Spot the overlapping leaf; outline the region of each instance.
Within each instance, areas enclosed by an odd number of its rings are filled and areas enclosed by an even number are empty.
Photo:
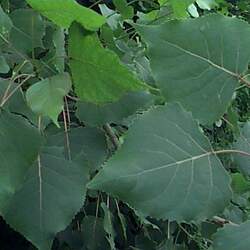
[[[88,33],[87,31],[83,30],[81,26],[74,23],[70,29],[69,54],[71,58],[70,65],[71,70],[76,93],[82,101],[85,101],[97,104],[102,104],[115,101],[117,100],[127,92],[131,91],[142,90],[146,88],[146,86],[136,78],[134,74],[127,69],[124,65],[122,65],[117,55],[113,51],[103,48],[96,34],[94,33]]]
[[[8,15],[4,12],[1,6],[0,7],[0,44],[2,44],[6,38],[8,38],[9,33],[13,25],[11,20]]]
[[[250,232],[250,221],[248,221],[240,225],[227,225],[222,229],[221,229],[214,235],[213,250],[249,250],[250,240],[249,236]]]
[[[8,201],[4,200],[5,205],[1,212],[4,217],[13,228],[21,233],[41,250],[46,250],[51,249],[52,243],[56,233],[66,228],[83,204],[85,195],[85,187],[84,182],[85,178],[81,170],[73,163],[65,160],[61,152],[60,148],[56,148],[50,147],[43,150],[37,161],[30,170],[24,182],[19,189]],[[31,141],[30,135],[22,140],[26,142],[28,137]],[[23,157],[29,155],[21,151]],[[16,154],[12,158],[17,162]],[[12,171],[17,172],[18,168]]]
[[[248,155],[236,154],[234,156],[235,161],[238,167],[242,172],[243,173],[247,175],[250,175],[250,122],[247,122],[241,130],[238,140],[233,144],[233,148],[237,150],[249,153],[249,157]]]
[[[89,188],[102,190],[119,198],[146,216],[182,221],[183,219],[187,221],[207,218],[223,210],[229,201],[231,195],[229,177],[218,158],[214,155],[213,151],[207,139],[202,133],[196,122],[192,118],[190,114],[186,112],[177,104],[173,104],[157,108],[145,113],[142,118],[135,122],[131,127],[127,134],[125,141],[120,150],[112,157],[98,174],[89,184]]]
[[[106,123],[116,122],[120,122],[124,119],[136,113],[136,111],[142,110],[150,106],[153,102],[153,96],[146,92],[135,92],[133,93],[129,93],[120,99],[119,101],[101,106],[85,102],[78,102],[76,114],[79,119],[85,123],[91,126],[100,126]]]
[[[20,116],[13,115],[4,110],[0,109],[0,177],[0,214],[2,214],[9,200],[22,183],[27,172],[30,167],[36,159],[42,143],[42,139],[39,134],[37,129],[36,129],[31,125],[25,119]]]
[[[92,10],[84,7],[80,5],[74,0],[58,0],[54,1],[48,0],[26,0],[31,6],[33,8],[38,11],[56,24],[64,28],[69,28],[72,22],[76,21],[81,24],[85,28],[89,30],[96,30],[105,23],[105,18]]]
[[[12,45],[18,50],[24,53],[28,53],[33,51],[35,47],[43,47],[42,40],[43,37],[45,33],[45,24],[39,14],[31,9],[19,9],[12,12],[10,16],[14,25],[10,33],[10,38],[9,38]]]
[[[50,117],[57,126],[59,126],[57,119],[59,115],[63,108],[64,103],[63,98],[69,91],[71,87],[71,81],[69,76],[66,72],[43,80],[33,85],[27,90],[26,95],[27,101],[32,110],[37,114],[46,116]]]
[[[71,128],[68,134],[68,142],[65,137],[66,137],[65,132],[59,129],[52,134],[47,131],[47,143],[51,146],[55,146],[64,147],[64,150],[66,158],[70,158],[79,165],[80,168],[87,174],[90,170],[94,171],[99,168],[106,158],[107,151],[106,138],[104,133],[99,129],[95,128],[81,127],[76,128]]]
[[[149,55],[152,70],[157,83],[162,90],[165,97],[168,102],[173,102],[178,101],[187,109],[193,112],[194,117],[199,119],[203,123],[211,123],[217,120],[226,110],[232,97],[235,87],[237,86],[239,77],[246,72],[250,56],[250,26],[245,22],[236,18],[224,17],[220,15],[214,14],[194,19],[182,21],[171,21],[160,25],[152,26],[137,26],[138,30],[148,45]]]

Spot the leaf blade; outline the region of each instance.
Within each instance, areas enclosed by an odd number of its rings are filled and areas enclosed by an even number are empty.
[[[217,157],[213,155],[211,147],[208,141],[200,131],[199,127],[191,117],[189,113],[184,112],[179,105],[174,104],[164,107],[160,107],[147,113],[139,120],[134,123],[128,133],[125,142],[119,152],[111,158],[100,172],[88,185],[89,188],[96,189],[108,192],[126,202],[144,215],[161,219],[168,219],[181,221],[184,220],[189,221],[203,219],[212,216],[223,209],[229,201],[231,194],[229,177]]]

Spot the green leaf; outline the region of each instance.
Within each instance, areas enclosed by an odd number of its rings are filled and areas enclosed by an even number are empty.
[[[125,0],[113,0],[113,2],[117,10],[122,16],[125,19],[129,19],[133,17],[134,13],[133,7],[128,5],[127,1]]]
[[[11,13],[10,16],[14,25],[10,33],[10,41],[13,46],[18,50],[25,53],[28,53],[34,50],[34,48],[39,47],[43,48],[43,46],[42,39],[45,33],[45,24],[42,19],[40,15],[36,12],[30,9],[18,9]]]
[[[27,104],[22,90],[21,89],[21,88],[17,89],[18,85],[17,84],[5,79],[0,79],[0,103],[4,103],[4,108],[10,112],[17,114],[20,114],[28,118],[32,123],[37,124],[38,120],[38,116],[34,114]]]
[[[3,41],[4,38],[4,41],[7,37],[8,38],[9,33],[13,25],[11,20],[8,15],[4,12],[0,4],[0,45]]]
[[[113,215],[107,206],[103,201],[101,204],[102,210],[103,208],[104,214],[103,227],[105,231],[107,234],[107,241],[109,242],[110,248],[112,250],[116,250],[115,245],[114,238],[115,240],[115,230],[113,226],[113,219],[114,221]]]
[[[100,126],[106,123],[116,122],[116,123],[120,122],[124,119],[136,113],[137,111],[145,109],[150,106],[153,102],[153,96],[146,92],[133,92],[135,93],[130,93],[126,95],[116,102],[108,104],[102,106],[89,103],[85,102],[77,102],[77,109],[76,114],[79,119],[85,123],[91,126]]]
[[[220,15],[213,14],[194,19],[182,21],[171,21],[160,25],[152,26],[136,26],[138,30],[148,45],[149,56],[152,69],[156,82],[161,89],[168,102],[180,102],[187,110],[192,111],[193,115],[203,123],[212,123],[220,118],[220,117],[226,110],[233,96],[234,90],[238,83],[239,76],[246,72],[250,56],[250,26],[245,22],[236,18],[225,17]]]
[[[128,203],[133,208],[137,210],[144,216],[181,221],[187,221],[204,219],[210,217],[223,210],[228,203],[231,196],[230,183],[230,178],[217,157],[214,153],[208,140],[201,132],[201,130],[190,114],[186,112],[177,104],[169,104],[169,105],[156,108],[146,113],[130,127],[124,143],[119,151],[107,162],[103,168],[97,175],[88,185],[89,188],[101,190],[113,195]]]
[[[96,33],[89,33],[82,29],[81,26],[75,23],[70,29],[69,36],[70,36],[69,45],[70,66],[73,78],[73,81],[76,93],[82,101],[85,101],[96,104],[102,104],[115,101],[117,100],[126,93],[130,91],[142,90],[147,87],[142,83],[123,65],[121,63],[118,56],[113,51],[103,48]]]
[[[91,216],[87,216],[83,218],[82,223],[81,229],[83,241],[84,241],[84,246],[83,250],[87,249],[90,250],[99,250],[103,249],[104,250],[109,249],[109,245],[107,241],[105,232],[103,226],[103,219],[98,217]]]
[[[26,96],[28,104],[31,108],[36,114],[50,117],[57,126],[59,126],[57,119],[63,108],[64,103],[63,98],[69,91],[71,87],[71,83],[70,76],[66,73],[56,75],[36,83],[29,88],[26,93]]]
[[[6,61],[4,56],[0,56],[0,73],[8,73],[10,69],[10,68]]]
[[[250,221],[246,221],[246,222],[240,225],[226,225],[225,227],[221,229],[214,235],[213,250],[249,250],[250,240],[249,236],[250,232]]]
[[[242,174],[238,173],[235,173],[231,175],[232,179],[232,184],[233,190],[237,193],[242,194],[248,191],[250,191],[250,181],[245,179],[245,178]]]
[[[241,130],[240,133],[238,140],[233,144],[233,148],[236,150],[242,151],[250,154],[250,122],[247,122]],[[236,161],[237,166],[242,173],[246,175],[250,175],[250,156],[246,155],[239,154],[235,154],[234,157],[235,163]]]
[[[53,36],[53,41],[55,48],[55,52],[54,59],[55,57],[54,63],[59,73],[60,71],[60,73],[64,72],[64,62],[66,57],[65,44],[65,37],[64,30],[60,28],[57,28],[54,33]]]
[[[65,142],[66,137],[65,132],[61,129],[57,129],[54,134],[49,134],[49,131],[47,131],[47,141],[48,145],[53,146],[64,147],[65,156],[69,157],[69,153],[71,159],[80,166],[83,171],[88,172],[91,170],[94,172],[94,170],[98,169],[105,160],[107,155],[107,147],[105,134],[99,129],[95,128],[81,127],[76,128],[71,128],[68,133],[68,146]]]
[[[184,18],[188,16],[187,9],[189,6],[190,5],[195,1],[193,0],[181,0],[183,1],[177,0],[169,0],[173,10],[174,17],[179,18]]]
[[[60,148],[50,148],[44,149],[37,161],[30,170],[21,187],[13,196],[6,205],[2,212],[5,219],[13,228],[21,233],[36,246],[41,250],[46,250],[51,249],[52,243],[56,233],[66,228],[83,204],[85,195],[84,177],[81,170],[73,163],[65,160],[61,152]],[[22,157],[28,154],[23,152]],[[22,140],[26,141],[30,136]],[[12,159],[16,159],[16,155]]]
[[[59,26],[65,28],[69,28],[72,22],[76,21],[82,25],[85,29],[92,30],[96,30],[100,27],[105,23],[105,18],[92,10],[87,8],[80,5],[74,0],[58,0],[54,1],[48,0],[26,0],[28,4],[30,4],[32,8],[38,11]]]
[[[42,139],[37,129],[32,126],[23,117],[11,114],[4,110],[0,109],[0,174],[0,214],[3,214],[6,204],[15,192],[19,188],[22,183],[27,172],[30,167],[36,159],[42,143]]]

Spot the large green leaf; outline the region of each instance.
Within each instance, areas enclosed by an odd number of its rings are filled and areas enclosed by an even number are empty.
[[[20,51],[26,53],[33,51],[35,47],[43,47],[42,40],[43,37],[45,33],[45,24],[39,14],[31,9],[18,9],[11,13],[10,16],[14,25],[10,33],[10,41],[13,46]]]
[[[91,126],[100,126],[106,123],[116,122],[120,122],[124,119],[136,113],[137,111],[142,110],[149,106],[153,103],[153,99],[152,95],[146,92],[132,92],[134,93],[129,93],[120,99],[119,101],[101,106],[85,102],[77,102],[77,109],[76,114],[79,119],[85,123]]]
[[[233,144],[233,148],[237,150],[249,153],[249,156],[240,154],[236,154],[234,155],[234,159],[238,167],[242,173],[247,174],[245,175],[250,175],[250,122],[247,122],[241,130],[240,133],[240,135],[237,141]]]
[[[89,30],[96,30],[105,23],[105,18],[92,10],[87,8],[80,5],[74,0],[58,0],[54,1],[48,0],[26,0],[31,6],[33,8],[38,11],[56,24],[64,28],[69,28],[72,22],[76,21],[81,24],[85,28]]]
[[[221,229],[214,235],[213,250],[247,250],[249,249],[250,241],[249,234],[250,236],[250,221],[248,221],[240,225],[227,225],[222,229]]]
[[[71,27],[69,37],[70,35],[69,46],[70,66],[72,74],[76,93],[80,98],[82,100],[97,104],[102,104],[118,100],[123,95],[127,92],[136,90],[145,89],[146,86],[141,83],[124,65],[122,65],[117,55],[113,51],[103,48],[96,33],[88,33],[79,25],[75,23]]]
[[[171,21],[160,25],[152,26],[137,26],[138,30],[148,45],[150,61],[153,73],[157,83],[162,90],[165,97],[168,102],[173,102],[178,101],[187,109],[193,112],[194,117],[199,119],[203,123],[211,123],[217,120],[226,110],[232,97],[234,90],[238,83],[239,76],[246,72],[250,56],[250,26],[245,22],[236,18],[225,17],[220,15],[213,14],[199,18],[182,21]]]
[[[210,217],[223,210],[229,201],[231,196],[229,177],[218,158],[214,154],[212,149],[207,139],[202,133],[198,125],[192,118],[190,114],[186,112],[177,104],[168,105],[156,108],[146,113],[130,127],[124,143],[119,151],[112,157],[98,174],[89,184],[89,188],[102,190],[115,196],[126,202],[145,216],[149,216],[157,218],[176,220],[180,221],[184,220],[188,221],[202,219]]]
[[[13,228],[21,233],[29,240],[41,250],[46,250],[51,249],[52,243],[56,233],[64,229],[70,223],[74,216],[80,209],[84,202],[86,189],[85,188],[86,179],[77,165],[64,159],[60,148],[52,147],[44,149],[37,161],[30,170],[22,186],[7,203],[2,211],[3,216],[6,220]],[[22,157],[29,154],[23,152]],[[26,141],[30,136],[22,140]],[[13,158],[16,159],[16,154]]]
[[[71,83],[70,76],[66,73],[61,73],[63,74],[56,75],[38,82],[33,85],[27,90],[26,95],[27,101],[32,110],[37,114],[46,116],[50,117],[57,126],[59,126],[57,119],[59,115],[63,108],[64,103],[63,98],[69,91],[71,87]]]
[[[30,125],[25,119],[20,116],[13,115],[4,110],[0,109],[0,177],[0,214],[2,214],[5,205],[13,194],[21,185],[28,170],[33,163],[36,159],[40,148],[42,143],[42,140],[37,129]]]

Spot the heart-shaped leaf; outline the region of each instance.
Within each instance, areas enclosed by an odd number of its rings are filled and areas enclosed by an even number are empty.
[[[230,183],[230,178],[212,149],[207,138],[202,134],[201,130],[190,114],[185,111],[177,104],[173,104],[154,109],[146,113],[130,127],[124,143],[119,151],[112,157],[98,174],[89,184],[89,188],[101,190],[113,195],[126,202],[144,215],[161,219],[168,219],[180,221],[185,220],[185,221],[198,220],[210,217],[223,210],[228,203],[231,196]]]
[[[33,165],[21,186],[8,202],[2,212],[3,216],[14,229],[20,232],[35,245],[41,250],[46,250],[51,249],[52,243],[56,233],[66,228],[73,218],[75,214],[79,211],[84,202],[86,189],[85,186],[87,180],[77,165],[64,159],[60,148],[49,147],[44,149],[42,154],[38,158],[37,162]]]
[[[248,66],[250,55],[250,28],[249,24],[239,19],[221,16],[217,14],[213,14],[194,19],[182,21],[171,21],[160,25],[150,26],[136,26],[148,46],[150,62],[156,82],[161,89],[168,102],[180,102],[184,107],[192,112],[195,118],[199,119],[203,123],[214,123],[225,112],[233,96],[234,90],[238,83],[240,76],[246,72]]]
[[[63,108],[64,103],[63,98],[69,91],[71,87],[71,83],[70,76],[66,73],[56,75],[36,83],[29,88],[26,93],[27,102],[33,111],[38,114],[50,117],[57,126],[59,126],[57,119],[59,115]]]

